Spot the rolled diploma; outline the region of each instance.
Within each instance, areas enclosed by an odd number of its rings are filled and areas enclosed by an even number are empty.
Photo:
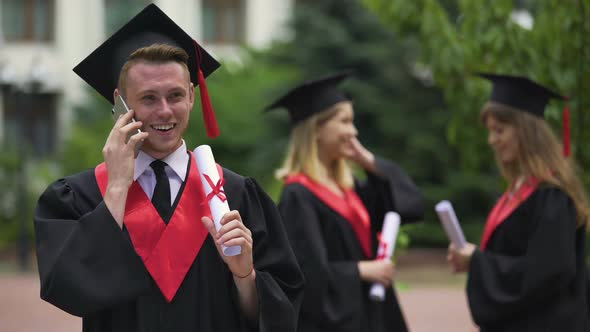
[[[435,210],[440,220],[447,235],[453,244],[459,249],[463,247],[466,243],[464,235],[454,210],[451,203],[447,200],[443,200],[435,206]]]
[[[196,161],[200,174],[201,181],[203,185],[206,197],[213,190],[205,178],[204,173],[208,176],[215,186],[218,182],[220,177],[217,168],[210,146],[206,145],[202,145],[197,147],[194,151]],[[208,202],[213,219],[214,224],[217,231],[221,228],[220,220],[226,213],[230,211],[227,200],[223,201],[216,195],[214,195]],[[222,244],[222,251],[225,256],[234,256],[241,253],[241,246],[235,246],[227,247]]]
[[[378,248],[377,257],[384,259],[390,259],[393,255],[401,221],[399,214],[395,212],[387,212],[384,219],[380,242]],[[370,290],[369,297],[375,301],[384,301],[385,297],[385,286],[379,283],[374,283]]]

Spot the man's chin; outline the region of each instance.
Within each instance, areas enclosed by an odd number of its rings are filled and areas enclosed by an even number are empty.
[[[144,152],[155,158],[160,159],[168,155],[173,152],[177,149],[179,145],[170,143],[171,144],[151,144],[148,146],[144,145],[142,149]]]

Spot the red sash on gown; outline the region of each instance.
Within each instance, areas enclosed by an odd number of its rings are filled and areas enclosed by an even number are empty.
[[[308,189],[318,197],[322,201],[348,221],[352,227],[360,243],[362,250],[367,258],[373,258],[371,247],[371,233],[370,216],[363,203],[354,190],[350,189],[344,191],[344,197],[339,196],[321,184],[314,181],[306,175],[302,173],[298,173],[287,177],[284,184],[299,183]]]
[[[537,178],[529,177],[520,187],[516,193],[510,196],[508,191],[503,194],[490,213],[486,222],[480,246],[481,250],[485,250],[487,246],[488,242],[496,228],[521,204],[536,190],[540,182]]]
[[[191,160],[184,191],[179,193],[181,197],[167,226],[163,221],[154,206],[137,181],[133,182],[129,190],[125,208],[124,223],[137,254],[141,257],[148,271],[168,302],[171,302],[199,252],[208,234],[206,227],[201,223],[201,217],[206,216],[211,218],[211,214],[200,178],[198,167],[192,153],[189,153]],[[105,163],[101,163],[95,169],[95,176],[103,197],[108,183],[108,175]]]

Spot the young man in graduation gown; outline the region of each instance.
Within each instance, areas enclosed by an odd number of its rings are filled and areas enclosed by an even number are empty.
[[[582,185],[575,173],[572,161],[568,156],[567,133],[564,139],[564,151],[543,118],[545,107],[551,98],[564,98],[527,78],[504,75],[480,74],[493,82],[491,101],[482,108],[481,118],[488,130],[488,142],[494,151],[500,169],[509,186],[489,214],[479,249],[471,242],[461,249],[450,246],[448,259],[456,272],[468,272],[467,295],[472,316],[482,332],[501,331],[505,332],[536,331],[558,332],[562,331],[579,332],[590,330],[586,296],[586,225],[590,214]]]
[[[220,66],[212,57],[154,5],[149,5],[75,68],[76,72],[111,102],[121,94],[132,111],[117,120],[103,147],[104,162],[93,169],[61,179],[50,185],[39,200],[34,219],[42,298],[69,313],[83,317],[83,331],[200,331],[295,331],[303,279],[283,228],[277,208],[255,181],[219,167],[221,181],[214,185],[212,194],[228,201],[231,211],[224,215],[218,232],[213,225],[206,195],[195,160],[182,139],[195,98],[194,84],[198,84],[202,95],[206,95],[204,77]],[[228,257],[220,253],[220,245],[241,247],[240,255]],[[211,112],[207,121],[210,136],[216,135]],[[139,143],[142,148],[135,157]],[[116,75],[108,75],[113,68]]]
[[[268,108],[287,108],[293,125],[286,161],[277,174],[286,182],[278,205],[294,251],[306,278],[306,286],[298,328],[299,332],[386,332],[404,332],[408,330],[392,284],[394,268],[390,260],[376,257],[378,242],[377,234],[381,229],[385,214],[390,211],[398,212],[404,223],[421,219],[424,211],[423,197],[419,189],[401,167],[391,161],[375,156],[359,142],[353,120],[354,114],[352,102],[337,86],[349,76],[345,71],[306,82],[294,88]],[[369,295],[373,283],[381,283],[386,289],[383,301],[371,299]],[[367,173],[366,181],[354,179],[347,161],[356,164]]]

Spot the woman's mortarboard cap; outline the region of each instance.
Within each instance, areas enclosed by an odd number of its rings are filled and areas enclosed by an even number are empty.
[[[339,73],[331,74],[318,79],[307,81],[297,86],[292,89],[269,106],[264,110],[269,111],[278,108],[285,108],[288,110],[292,124],[298,123],[317,113],[321,112],[342,101],[347,101],[351,99],[345,93],[338,89],[338,85],[344,80],[350,76],[350,72],[341,72]]]
[[[113,92],[117,86],[121,68],[131,54],[137,49],[155,44],[165,44],[182,48],[188,55],[187,63],[192,83],[200,89],[206,128],[209,136],[214,137],[218,135],[218,129],[210,102],[204,78],[220,67],[219,63],[191,37],[159,8],[154,4],[150,4],[123,26],[74,68],[74,72],[84,80],[112,104],[114,103]]]
[[[566,100],[566,98],[539,84],[527,78],[517,76],[501,75],[486,73],[478,73],[478,75],[489,80],[493,83],[493,87],[490,101],[497,102],[532,114],[539,117],[544,117],[544,112],[549,100],[553,98]]]
[[[525,77],[492,74],[488,73],[477,73],[477,75],[487,79],[493,83],[493,87],[490,101],[500,103],[531,114],[544,119],[545,108],[551,99],[555,99],[567,100],[569,99]],[[562,113],[563,131],[562,135],[563,145],[563,153],[566,157],[571,154],[570,139],[570,119],[569,108],[567,104]]]

